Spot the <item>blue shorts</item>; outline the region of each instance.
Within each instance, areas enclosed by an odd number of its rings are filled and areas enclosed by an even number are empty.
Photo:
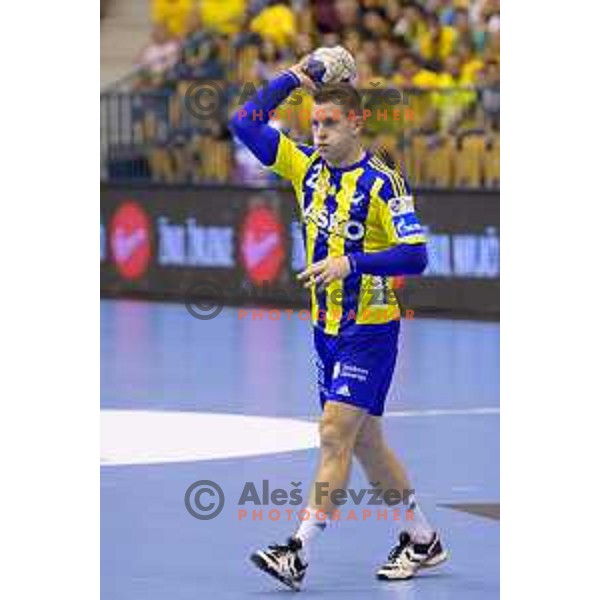
[[[365,409],[370,415],[379,416],[383,414],[386,397],[391,383],[397,357],[400,320],[384,324],[362,325],[354,327],[351,332],[335,336],[330,335],[317,328],[314,329],[314,341],[316,353],[316,362],[320,400],[323,408],[327,400],[335,400]]]

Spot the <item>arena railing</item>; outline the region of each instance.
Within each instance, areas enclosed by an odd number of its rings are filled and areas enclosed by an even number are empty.
[[[249,89],[213,81],[175,82],[169,87],[156,90],[132,90],[132,75],[101,92],[101,177],[103,181],[186,184],[223,183],[245,185],[285,185],[255,163],[231,137],[227,129],[228,116],[242,105]],[[369,112],[365,125],[365,143],[374,147],[385,147],[388,155],[401,165],[415,187],[489,189],[499,187],[499,91],[483,88],[419,89],[405,88],[389,94],[373,94],[374,89],[363,90],[365,107]],[[301,136],[303,141],[309,141],[309,112],[299,105],[282,112],[293,137]],[[205,102],[194,97],[194,90],[212,85],[214,99]],[[202,112],[206,106],[213,107],[210,113]]]

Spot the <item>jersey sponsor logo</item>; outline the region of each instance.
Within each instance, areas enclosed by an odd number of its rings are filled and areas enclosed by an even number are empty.
[[[403,196],[390,199],[388,202],[389,209],[393,217],[394,216],[399,216],[410,213],[414,213],[414,200],[412,196]]]
[[[364,193],[357,192],[354,195],[351,199],[351,201],[350,201],[352,205],[357,205],[361,203],[365,198],[366,197]]]
[[[365,234],[365,228],[363,224],[358,221],[350,220],[345,223],[344,229],[344,236],[352,241],[357,241],[363,238]]]
[[[396,225],[396,230],[399,236],[402,237],[410,235],[422,233],[422,229],[420,223],[409,223],[402,217]]]
[[[354,379],[362,382],[366,381],[369,374],[369,370],[353,364],[338,362],[334,364],[332,375],[332,379],[334,380],[340,377],[348,379]]]
[[[324,231],[331,235],[337,235],[348,239],[351,241],[357,241],[363,238],[365,234],[365,227],[362,222],[354,220],[348,220],[344,221],[340,220],[335,213],[329,213],[325,207],[320,210],[316,210],[312,205],[305,210],[304,215],[305,221],[314,223],[319,229]]]
[[[355,379],[362,382],[366,381],[369,374],[369,370],[355,365],[349,364],[343,364],[340,375],[341,377],[345,377],[349,379]]]

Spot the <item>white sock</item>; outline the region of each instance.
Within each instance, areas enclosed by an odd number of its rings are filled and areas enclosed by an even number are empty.
[[[412,540],[419,544],[423,543],[427,543],[431,541],[434,535],[434,531],[419,506],[414,493],[408,498],[407,509],[413,512],[413,519],[406,519],[406,524],[404,528],[410,535]]]
[[[294,536],[302,541],[302,550],[303,558],[307,560],[308,559],[309,547],[315,537],[326,529],[327,525],[329,519],[323,520],[318,520],[316,516],[317,510],[307,507],[306,509],[309,513],[309,518],[300,522],[300,526]]]

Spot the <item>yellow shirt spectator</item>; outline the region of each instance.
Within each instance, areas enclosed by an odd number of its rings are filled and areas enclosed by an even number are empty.
[[[461,72],[461,80],[467,82],[468,85],[472,85],[476,82],[478,73],[483,69],[484,63],[481,59],[477,58],[473,58],[467,61],[462,67]]]
[[[445,132],[454,127],[464,120],[468,108],[476,102],[476,91],[467,88],[474,86],[474,81],[461,73],[460,59],[455,55],[448,57],[446,64],[446,71],[438,75],[438,86],[440,91],[433,95],[433,105],[439,112],[439,121],[440,129]]]
[[[438,60],[443,61],[453,52],[457,37],[457,33],[452,27],[446,26],[441,26],[435,29],[429,29],[422,35],[418,41],[419,52],[424,59],[429,61],[434,60]],[[436,38],[436,32],[440,31],[437,40]]]
[[[189,15],[193,7],[193,0],[152,0],[151,14],[152,22],[157,23],[164,24],[173,36],[180,37],[185,33]]]
[[[399,87],[403,87],[430,88],[438,86],[438,75],[435,73],[426,69],[420,69],[411,77],[404,76],[401,72],[394,75],[392,79],[393,83]]]
[[[437,86],[442,89],[445,89],[453,87],[466,87],[474,85],[474,80],[470,76],[466,76],[461,73],[460,77],[455,77],[449,73],[445,72],[437,75]]]
[[[264,9],[251,21],[250,26],[251,31],[258,33],[261,37],[272,40],[280,48],[290,45],[296,36],[297,32],[295,16],[292,10],[288,7],[284,5],[278,4]]]
[[[228,35],[234,34],[239,32],[243,23],[246,11],[246,0],[200,0],[200,14],[204,26],[220,33]]]
[[[393,76],[392,83],[399,88],[409,88],[408,97],[408,106],[404,108],[408,128],[423,126],[428,121],[431,108],[431,92],[427,91],[420,93],[409,89],[412,88],[418,88],[428,90],[437,87],[437,74],[419,67],[414,58],[407,56],[400,61],[400,72]]]

